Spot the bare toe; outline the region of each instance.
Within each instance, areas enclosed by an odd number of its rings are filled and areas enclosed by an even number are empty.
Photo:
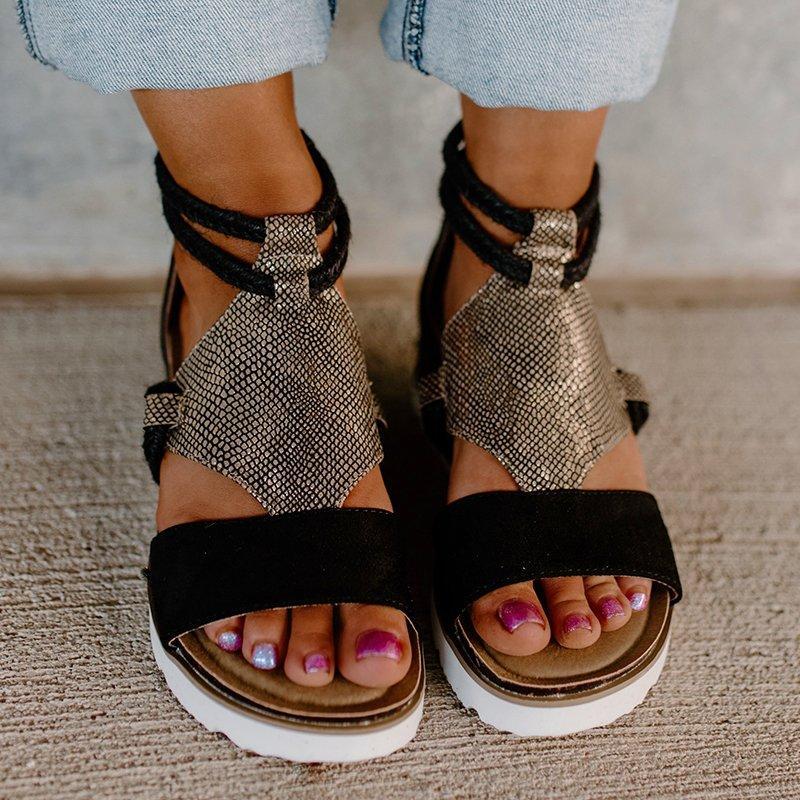
[[[218,645],[222,649],[228,652],[238,652],[242,646],[242,636],[244,617],[231,617],[209,624],[204,627],[204,631],[207,637]]]
[[[530,655],[543,649],[549,643],[550,631],[548,622],[531,581],[506,586],[482,597],[472,605],[470,613],[473,625],[478,634],[488,645],[505,654],[519,656]]]
[[[407,673],[411,663],[411,648],[405,615],[398,610],[383,606],[374,606],[354,604],[345,604],[338,607],[341,626],[337,648],[337,660],[339,671],[348,680],[364,687],[387,687],[400,681]]]
[[[288,612],[284,609],[278,609],[248,614],[245,618],[242,651],[246,659],[257,669],[270,670],[277,668],[285,652],[285,647],[288,624]]]
[[[617,583],[620,589],[628,600],[630,607],[633,612],[637,612],[645,610],[648,606],[652,587],[652,581],[648,579],[633,577],[621,576],[617,578]]]
[[[546,600],[551,627],[554,636],[561,645],[568,648],[582,648],[591,645],[599,638],[601,631],[600,624],[590,607],[585,594],[583,577],[566,577],[562,578],[549,578],[541,581]]]
[[[603,631],[609,631],[616,630],[624,626],[630,618],[631,612],[629,602],[620,589],[615,578],[608,576],[589,576],[584,579],[585,592],[590,605],[599,621]]]
[[[299,685],[308,686],[324,686],[331,682],[334,675],[333,608],[329,604],[294,608],[291,615],[291,631],[284,666],[284,671],[288,678]]]

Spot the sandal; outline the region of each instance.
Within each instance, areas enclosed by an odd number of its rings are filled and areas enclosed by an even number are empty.
[[[423,280],[417,387],[425,433],[448,460],[452,453],[452,436],[468,440],[493,454],[511,474],[522,491],[496,491],[469,495],[446,506],[436,521],[433,625],[436,646],[446,676],[462,703],[488,724],[519,735],[563,735],[610,723],[636,706],[659,677],[667,655],[672,605],[680,599],[681,587],[669,537],[654,497],[649,492],[580,490],[592,465],[632,430],[636,433],[648,417],[648,402],[640,379],[610,365],[589,295],[581,283],[588,271],[600,227],[598,167],[585,196],[570,210],[511,208],[475,175],[466,158],[460,124],[444,142],[445,170],[439,191],[446,218]],[[527,657],[507,656],[486,645],[473,628],[468,611],[472,603],[491,591],[518,582],[573,575],[627,575],[653,579],[650,607],[585,649],[567,649],[552,641],[544,650]],[[495,273],[448,322],[444,321],[443,294],[456,234]],[[510,249],[502,248],[478,223],[463,200],[523,238]]]
[[[391,606],[411,615],[404,551],[393,514],[379,509],[340,507],[354,485],[383,459],[376,410],[354,318],[334,286],[348,257],[349,219],[328,166],[306,136],[306,142],[323,180],[323,196],[313,212],[256,218],[206,204],[176,183],[159,157],[155,160],[166,220],[178,243],[222,280],[241,291],[178,367],[176,324],[182,288],[172,263],[162,311],[162,348],[168,379],[147,389],[143,448],[155,481],[166,448],[238,482],[260,502],[267,513],[253,518],[213,520],[174,525],[153,537],[147,571],[153,652],[171,690],[186,710],[209,730],[222,732],[238,746],[265,755],[303,762],[354,761],[390,754],[410,741],[416,733],[423,709],[424,671],[418,635],[409,623],[413,662],[404,680],[386,689],[362,688],[338,676],[322,688],[300,687],[281,673],[253,668],[240,654],[223,651],[207,638],[201,627],[220,619],[263,610],[322,604],[357,603]],[[254,264],[246,263],[206,240],[190,222],[210,230],[264,244]],[[316,236],[333,224],[335,233],[330,252],[321,257]]]

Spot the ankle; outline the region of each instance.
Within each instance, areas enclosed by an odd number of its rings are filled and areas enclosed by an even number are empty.
[[[204,334],[217,320],[233,301],[239,290],[216,277],[212,272],[187,253],[177,242],[173,250],[174,265],[183,291],[183,295],[178,314],[181,359],[183,359]],[[246,261],[254,262],[261,246],[256,243],[224,237],[209,231],[203,231],[209,240],[214,238],[230,252]],[[317,237],[320,253],[324,254],[332,242],[333,232],[330,227]],[[336,282],[336,289],[343,295],[342,278]]]
[[[447,322],[480,288],[493,274],[493,269],[482,262],[460,239],[456,238],[445,284],[444,295],[444,318]]]
[[[462,98],[465,147],[469,162],[480,179],[489,186],[506,202],[518,208],[569,208],[580,198],[589,186],[595,161],[595,155],[607,110],[603,108],[588,112],[548,111],[515,108],[495,109],[480,108],[467,98]]]
[[[283,213],[304,213],[310,211],[319,200],[322,190],[322,182],[318,171],[302,138],[290,147],[277,148],[267,159],[257,153],[249,163],[236,165],[228,171],[213,170],[211,175],[204,174],[198,188],[186,187],[208,202],[257,217]]]
[[[301,213],[310,209],[320,194],[321,182],[295,114],[292,75],[287,73],[262,83],[187,92],[135,91],[133,96],[171,174],[179,184],[206,202],[255,216],[283,213]]]
[[[482,262],[478,256],[456,236],[444,292],[445,319],[449,320],[453,315],[492,275],[494,270]],[[467,201],[463,201],[478,223],[488,234],[500,244],[509,248],[522,237],[495,222],[489,217]]]
[[[300,164],[293,165],[291,157],[283,167],[260,172],[256,170],[241,182],[233,182],[230,175],[202,194],[209,202],[254,216],[267,216],[280,213],[306,213],[315,207],[322,193],[321,179],[305,145],[301,140],[305,157]],[[173,253],[175,268],[184,293],[179,316],[182,356],[186,354],[227,308],[238,292],[236,288],[222,281],[176,243]],[[206,239],[246,262],[255,262],[262,243],[230,237],[191,223]],[[332,226],[317,236],[320,253],[325,254],[333,239]],[[191,191],[197,191],[193,186],[185,185]]]
[[[178,312],[178,330],[180,342],[180,360],[184,359],[188,353],[231,303],[239,291],[220,280],[209,270],[190,256],[180,245],[176,244],[173,251],[174,265],[182,290],[182,296]]]

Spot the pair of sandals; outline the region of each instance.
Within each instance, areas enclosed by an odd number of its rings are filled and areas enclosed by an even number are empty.
[[[182,288],[171,268],[162,313],[162,346],[169,379],[146,390],[144,450],[155,480],[166,449],[203,464],[244,486],[265,508],[264,516],[177,524],[154,536],[147,571],[154,656],[176,698],[204,726],[259,754],[306,762],[349,762],[390,754],[413,739],[422,716],[425,678],[419,634],[414,624],[404,546],[391,512],[341,506],[354,484],[382,460],[378,409],[372,394],[355,322],[334,284],[344,268],[350,231],[348,215],[328,166],[309,138],[305,139],[323,181],[322,199],[311,213],[255,218],[209,205],[179,186],[158,157],[157,174],[168,224],[181,247],[240,293],[179,365],[173,341]],[[641,702],[664,668],[672,608],[682,592],[669,538],[653,495],[637,491],[589,491],[578,489],[594,463],[647,418],[647,401],[639,378],[613,367],[605,351],[589,296],[583,286],[599,231],[598,176],[573,210],[510,208],[476,177],[466,158],[460,124],[445,141],[441,198],[446,217],[423,282],[417,382],[423,425],[430,439],[448,459],[454,436],[472,441],[496,456],[522,490],[464,496],[443,508],[435,523],[433,635],[445,675],[463,704],[497,729],[527,736],[567,734],[611,722]],[[212,643],[201,629],[216,620],[271,609],[344,602],[391,606],[407,615],[413,660],[403,680],[385,689],[359,687],[337,675],[325,688],[303,688],[276,671],[263,671]],[[469,607],[482,596],[505,585],[549,577],[592,574],[633,575],[654,580],[649,607],[587,649],[569,650],[554,642],[532,656],[506,656],[485,644],[470,624]],[[446,324],[442,297],[456,235],[496,272]],[[255,263],[244,262],[204,238],[194,225],[263,244]],[[523,238],[510,249],[501,247],[481,228],[464,201]],[[334,238],[326,256],[319,253],[316,236],[333,224]]]

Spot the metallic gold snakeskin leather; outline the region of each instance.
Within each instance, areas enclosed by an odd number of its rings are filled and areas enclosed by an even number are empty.
[[[523,491],[579,487],[594,463],[630,431],[623,382],[607,355],[589,293],[580,283],[562,289],[563,268],[576,254],[577,221],[573,211],[536,210],[533,231],[515,246],[514,252],[531,260],[533,269],[529,285],[520,285],[496,272],[448,322],[443,333],[443,363],[439,374],[426,376],[420,381],[421,403],[443,395],[446,406],[449,433],[473,442],[492,453],[505,466]]]
[[[171,427],[178,424],[179,418],[180,395],[175,393],[152,393],[145,396],[145,413],[143,423],[144,427],[166,425]]]
[[[376,423],[376,412],[356,324],[345,302],[333,287],[313,295],[309,293],[308,272],[321,262],[312,215],[284,215],[266,218],[266,240],[253,267],[274,275],[276,288],[275,299],[241,291],[219,319],[192,350],[177,371],[174,380],[183,391],[178,402],[176,395],[148,395],[145,424],[173,424],[166,447],[174,452],[201,463],[241,484],[272,514],[341,505],[355,484],[383,458]]]
[[[444,366],[435,371],[416,379],[416,391],[418,402],[421,407],[429,403],[445,398],[444,377]]]
[[[618,368],[616,371],[617,377],[621,385],[624,397],[626,401],[632,401],[649,402],[649,396],[641,377],[633,373],[626,372]]]

